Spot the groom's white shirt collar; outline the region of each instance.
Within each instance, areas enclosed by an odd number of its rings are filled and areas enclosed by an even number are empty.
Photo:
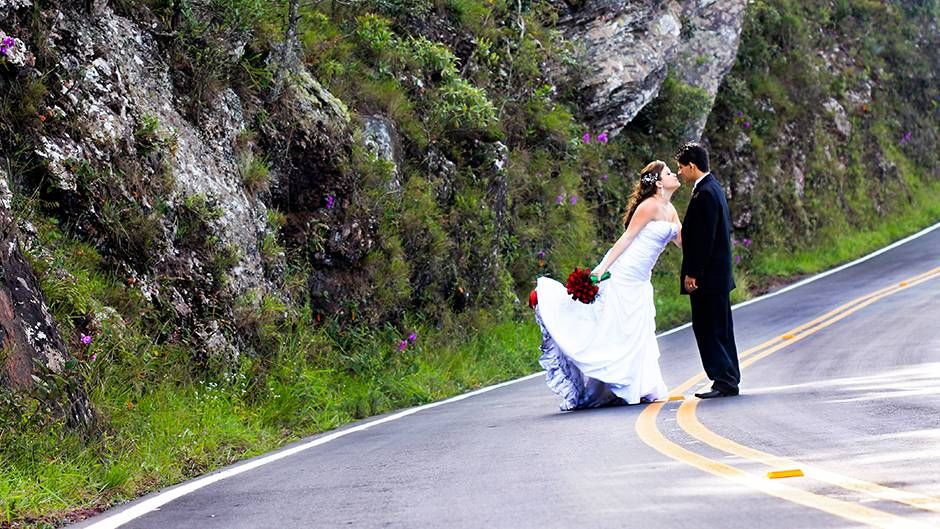
[[[710,174],[710,172],[706,173],[700,177],[695,181],[693,185],[692,192],[694,193],[695,190],[700,182]]]

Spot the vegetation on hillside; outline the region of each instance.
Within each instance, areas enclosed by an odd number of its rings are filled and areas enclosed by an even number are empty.
[[[75,360],[63,374],[45,374],[32,392],[0,391],[0,525],[54,526],[83,509],[101,508],[352,420],[429,401],[536,370],[539,334],[523,301],[538,275],[564,276],[574,266],[593,266],[621,230],[621,217],[637,171],[651,159],[670,161],[687,123],[709,104],[704,94],[670,76],[656,99],[615,139],[580,124],[572,53],[558,31],[552,2],[492,0],[301,2],[297,35],[304,66],[358,117],[376,114],[390,118],[401,136],[400,188],[390,191],[393,167],[356,144],[341,165],[357,184],[323,203],[373,220],[375,247],[357,263],[325,260],[321,236],[300,245],[285,233],[286,216],[272,207],[261,254],[273,264],[286,255],[279,282],[287,293],[250,292],[237,299],[219,299],[234,258],[231,249],[203,236],[223,206],[194,195],[175,208],[143,206],[141,196],[158,199],[175,185],[164,158],[175,142],[150,118],[136,124],[135,148],[152,154],[106,173],[95,167],[75,166],[83,201],[108,205],[99,222],[52,192],[31,147],[57,95],[50,76],[13,77],[0,58],[0,159],[13,179],[15,215],[34,229],[23,245]],[[940,218],[938,58],[937,2],[755,0],[750,4],[737,64],[721,88],[705,133],[718,175],[731,189],[739,280],[738,300],[778,280],[840,263]],[[224,87],[234,86],[259,130],[265,119],[264,104],[278,84],[275,58],[288,27],[289,2],[254,0],[114,0],[117,12],[154,24],[187,113],[195,113]],[[229,309],[247,352],[229,364],[197,355],[185,324],[149,301],[123,272],[153,266],[151,249],[166,237],[211,265],[194,288],[208,295],[207,313]],[[677,294],[678,250],[666,250],[653,278],[660,329],[688,319],[687,302]],[[72,432],[46,405],[70,384],[84,385],[101,417],[94,431]],[[362,294],[325,301],[309,289],[308,276],[352,265],[361,267]],[[48,23],[38,3],[16,21],[44,73],[56,63],[42,44]],[[270,159],[246,150],[241,174],[247,191],[263,198],[270,183]],[[840,134],[830,98],[843,108],[852,132]],[[675,199],[680,212],[688,199],[685,189]],[[244,44],[245,54],[232,54],[233,43]]]

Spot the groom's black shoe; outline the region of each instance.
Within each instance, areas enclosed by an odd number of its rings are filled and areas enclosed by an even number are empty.
[[[723,397],[737,396],[739,393],[739,389],[733,388],[734,389],[724,390],[713,389],[707,392],[693,394],[697,397],[701,399],[707,399]]]

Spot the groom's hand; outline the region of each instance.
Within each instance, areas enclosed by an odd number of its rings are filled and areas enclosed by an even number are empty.
[[[691,293],[697,289],[697,282],[696,278],[687,275],[684,279],[684,286],[686,291]]]

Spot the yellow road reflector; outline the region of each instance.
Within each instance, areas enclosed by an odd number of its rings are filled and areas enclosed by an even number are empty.
[[[670,401],[683,401],[684,399],[684,395],[673,395],[675,396],[671,396],[667,399]]]
[[[908,282],[907,281],[903,281],[901,282],[900,282],[899,286],[904,287],[908,286]]]
[[[767,477],[770,479],[775,479],[793,477],[801,477],[805,474],[799,469],[789,469],[791,470],[772,471],[767,473]]]
[[[787,333],[782,336],[782,339],[787,340],[793,339],[796,336],[793,334]]]

